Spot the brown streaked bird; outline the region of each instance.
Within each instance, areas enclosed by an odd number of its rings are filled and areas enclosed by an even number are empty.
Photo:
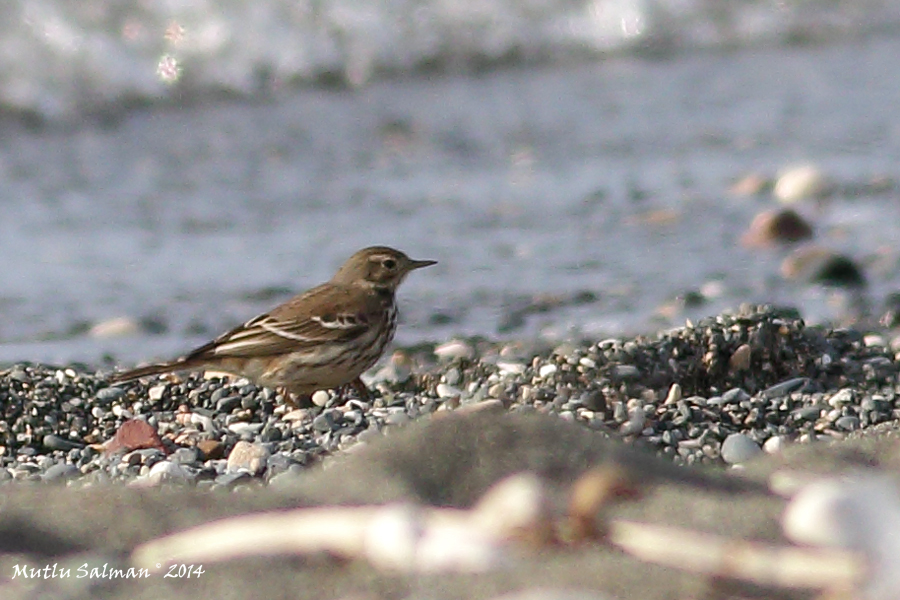
[[[396,290],[411,271],[437,263],[431,260],[412,260],[403,252],[384,246],[375,246],[359,250],[343,264],[331,280],[293,298],[268,312],[258,316],[174,361],[145,366],[114,375],[110,380],[113,384],[143,377],[178,371],[206,369],[226,372],[245,377],[260,386],[281,388],[299,400],[319,390],[340,388],[349,384],[365,399],[370,393],[359,376],[375,364],[394,335],[397,323]]]

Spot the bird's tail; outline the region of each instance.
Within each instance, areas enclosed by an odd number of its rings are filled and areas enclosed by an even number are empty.
[[[178,371],[191,369],[195,366],[189,361],[182,359],[164,363],[153,364],[114,374],[108,381],[112,384],[116,384],[144,377],[158,375]]]

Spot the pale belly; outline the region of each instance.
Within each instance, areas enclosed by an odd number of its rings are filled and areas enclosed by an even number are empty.
[[[313,360],[308,352],[298,352],[283,356],[276,364],[255,360],[244,373],[259,385],[275,388],[282,387],[294,394],[302,395],[309,394],[319,390],[338,388],[353,381],[377,362],[395,333],[396,319],[393,314],[389,324],[388,335],[379,336],[373,331],[359,341],[363,351],[351,355],[342,345],[324,345],[317,349]]]

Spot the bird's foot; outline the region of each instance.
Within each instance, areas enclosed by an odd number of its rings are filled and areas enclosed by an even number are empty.
[[[365,402],[371,402],[374,398],[372,393],[358,376],[356,379],[342,386],[336,391],[338,397],[342,403],[347,401],[347,393],[349,390],[353,390],[359,399]]]
[[[288,388],[280,387],[275,390],[283,396],[285,404],[293,409],[310,408],[314,405],[310,394],[293,394],[286,389]]]

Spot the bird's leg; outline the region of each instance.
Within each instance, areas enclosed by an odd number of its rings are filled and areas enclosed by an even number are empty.
[[[282,395],[284,399],[284,403],[288,406],[294,409],[304,408],[308,408],[313,405],[310,394],[294,394],[288,391],[288,389],[284,387],[276,387],[276,392]]]
[[[348,385],[354,389],[359,397],[359,399],[366,402],[371,401],[373,397],[371,392],[359,377],[358,377],[348,384]]]

